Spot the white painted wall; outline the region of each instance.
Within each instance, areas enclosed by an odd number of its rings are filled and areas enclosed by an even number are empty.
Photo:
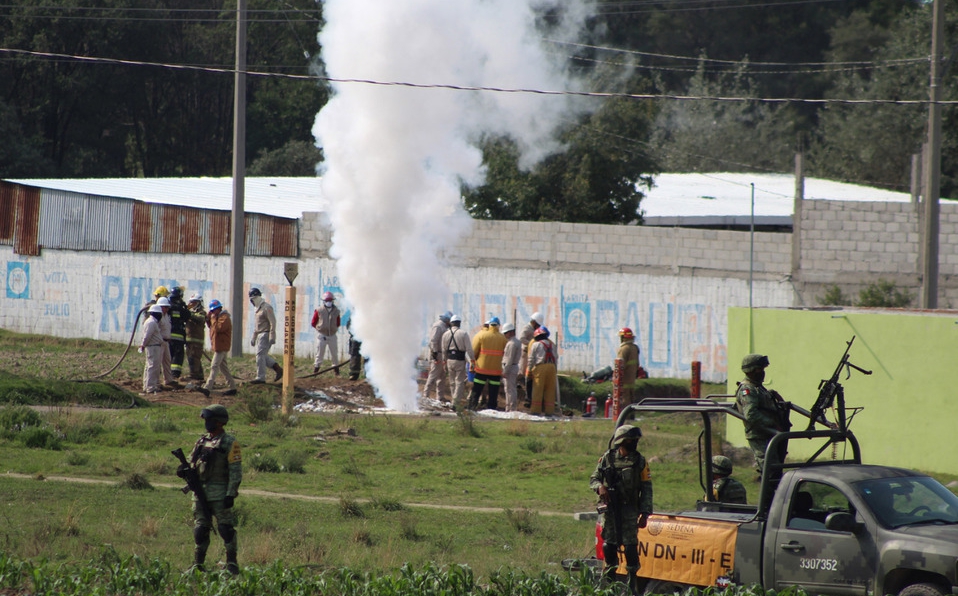
[[[748,281],[742,279],[552,270],[449,266],[444,278],[452,294],[446,307],[461,315],[471,332],[492,315],[512,322],[514,311],[521,327],[537,309],[542,312],[551,331],[560,339],[560,370],[589,372],[611,363],[615,355],[618,329],[627,325],[635,331],[641,350],[641,364],[654,376],[687,377],[691,360],[701,360],[704,380],[721,381],[726,378],[727,307],[748,304]],[[0,247],[6,282],[0,297],[0,326],[13,331],[69,337],[85,337],[125,343],[129,340],[137,315],[158,284],[186,286],[186,295],[199,291],[207,304],[213,297],[228,305],[229,258],[215,256],[61,251],[45,249],[38,258],[15,255],[10,247]],[[322,291],[333,291],[347,315],[351,314],[340,290],[333,260],[322,258],[299,260],[296,351],[299,356],[313,356],[315,335],[307,323]],[[283,259],[247,258],[245,265],[246,288],[258,286],[282,318],[285,285]],[[753,299],[755,306],[788,306],[792,296],[788,283],[761,281],[754,284]],[[412,306],[411,315],[420,317],[423,341],[438,312]],[[234,323],[248,338],[250,326],[246,311],[242,328],[234,312]],[[273,352],[281,353],[281,342],[277,342]]]

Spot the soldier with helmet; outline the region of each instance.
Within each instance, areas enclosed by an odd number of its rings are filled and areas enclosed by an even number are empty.
[[[620,378],[620,409],[634,402],[634,385],[638,374],[640,349],[635,343],[635,337],[633,331],[628,327],[624,327],[619,331],[620,343],[616,358],[622,360],[622,366]]]
[[[170,348],[171,356],[171,371],[174,378],[179,379],[182,373],[186,344],[186,326],[190,316],[189,310],[183,298],[183,288],[175,285],[170,291],[168,298],[171,304],[169,314],[171,322]]]
[[[214,299],[209,302],[209,312],[207,316],[207,325],[209,329],[211,348],[214,354],[210,366],[210,374],[200,391],[208,396],[214,385],[218,374],[223,374],[229,388],[223,395],[236,395],[237,391],[236,383],[229,370],[226,361],[227,355],[231,348],[232,338],[232,326],[230,314],[223,307],[219,300]]]
[[[450,318],[450,327],[443,335],[441,341],[441,352],[445,359],[453,405],[456,409],[464,406],[465,386],[467,379],[466,362],[474,359],[471,340],[467,331],[461,329],[461,317],[453,314]]]
[[[638,543],[637,530],[646,526],[653,507],[653,495],[650,469],[646,460],[637,449],[637,444],[642,435],[640,427],[626,424],[616,429],[610,442],[610,448],[600,460],[590,478],[590,488],[598,494],[599,502],[597,508],[601,514],[604,564],[603,577],[606,582],[615,580],[619,549],[623,547],[628,575],[628,582],[633,594],[637,593],[637,572],[639,568]]]
[[[747,493],[743,484],[737,480],[731,477],[733,470],[733,463],[729,457],[722,455],[717,455],[712,457],[711,466],[713,475],[712,492],[712,496],[714,500],[722,503],[743,504],[747,504]]]
[[[763,384],[765,377],[765,370],[769,365],[769,357],[759,354],[748,354],[743,358],[742,369],[747,378],[739,383],[736,395],[736,408],[744,417],[745,433],[746,439],[755,457],[757,473],[761,476],[766,455],[767,446],[775,434],[789,430],[791,425],[788,419],[789,406],[777,392],[766,388]],[[783,442],[775,456],[778,463],[784,463],[787,450],[787,443]]]
[[[313,311],[311,325],[317,332],[317,350],[314,363],[313,374],[318,373],[324,360],[327,345],[330,353],[330,361],[334,366],[335,375],[339,377],[339,359],[337,334],[340,327],[341,317],[340,311],[334,302],[334,296],[331,291],[326,291],[322,297],[323,305]]]
[[[147,319],[144,325],[142,338],[139,346],[138,351],[145,354],[145,358],[143,378],[143,393],[148,394],[154,394],[159,392],[159,382],[162,366],[162,353],[165,348],[158,323],[163,314],[162,308],[154,304],[147,309]]]
[[[205,381],[202,358],[205,341],[206,312],[204,308],[202,295],[195,293],[190,298],[187,304],[188,317],[185,328],[186,346],[186,358],[188,363],[190,378],[194,380]]]
[[[256,349],[257,374],[255,379],[249,382],[253,384],[261,384],[266,382],[266,369],[272,369],[275,373],[274,382],[282,379],[283,369],[269,354],[269,349],[276,343],[276,331],[277,325],[273,307],[263,298],[261,291],[254,286],[247,294],[254,309],[254,330],[249,344]]]
[[[227,408],[219,403],[203,408],[200,415],[205,424],[206,433],[195,444],[189,458],[189,468],[182,464],[177,470],[177,475],[185,479],[187,469],[192,468],[196,471],[205,493],[207,508],[197,503],[198,496],[194,493],[193,511],[194,521],[194,567],[203,571],[210,542],[210,534],[215,517],[218,534],[224,541],[227,571],[234,575],[239,573],[237,558],[238,549],[234,505],[242,479],[242,459],[240,445],[233,436],[224,431],[229,419]]]
[[[532,414],[543,414],[551,416],[554,412],[557,390],[557,352],[555,344],[549,339],[550,333],[549,329],[543,325],[535,330],[534,341],[530,345],[530,350],[526,375],[533,380],[532,396],[530,410]]]

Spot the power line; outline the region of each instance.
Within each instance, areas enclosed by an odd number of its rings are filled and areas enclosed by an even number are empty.
[[[359,84],[389,87],[485,92],[555,96],[569,96],[604,99],[615,98],[643,100],[706,101],[731,102],[752,102],[776,104],[791,103],[821,105],[916,105],[927,106],[932,102],[928,99],[885,99],[799,98],[779,97],[761,98],[751,97],[699,96],[672,94],[637,94],[633,93],[535,89],[531,88],[510,88],[486,86],[474,86],[437,83],[422,83],[355,78],[342,78],[313,75],[302,75],[244,70],[245,75],[260,77],[271,77],[318,81],[345,84]],[[7,48],[0,48],[0,52],[45,58],[66,59],[91,63],[157,67],[175,70],[187,70],[223,74],[236,74],[236,69],[207,67],[85,56]],[[943,100],[936,102],[939,106],[958,105],[958,100]]]

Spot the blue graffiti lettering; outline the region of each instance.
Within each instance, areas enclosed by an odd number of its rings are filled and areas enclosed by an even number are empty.
[[[124,297],[123,287],[121,278],[117,276],[103,276],[102,304],[100,327],[100,332],[111,332],[120,330],[120,326],[118,313]]]

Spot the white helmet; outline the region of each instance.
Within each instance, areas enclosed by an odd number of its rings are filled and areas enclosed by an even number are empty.
[[[515,325],[511,323],[506,323],[502,328],[502,333],[504,334],[510,332],[515,331]]]
[[[161,307],[165,306],[170,308],[171,304],[170,300],[166,297],[161,297],[156,301],[156,305]]]
[[[199,293],[193,293],[190,297],[188,302],[196,302],[194,301],[202,302],[203,298],[201,294]]]
[[[530,318],[531,321],[535,321],[536,323],[541,325],[542,323],[542,314],[537,311],[532,314]]]
[[[150,306],[150,307],[147,312],[154,313],[161,313],[163,312],[162,308],[159,304],[155,304]]]
[[[452,315],[450,318],[450,323],[461,323],[461,317],[458,315]]]

